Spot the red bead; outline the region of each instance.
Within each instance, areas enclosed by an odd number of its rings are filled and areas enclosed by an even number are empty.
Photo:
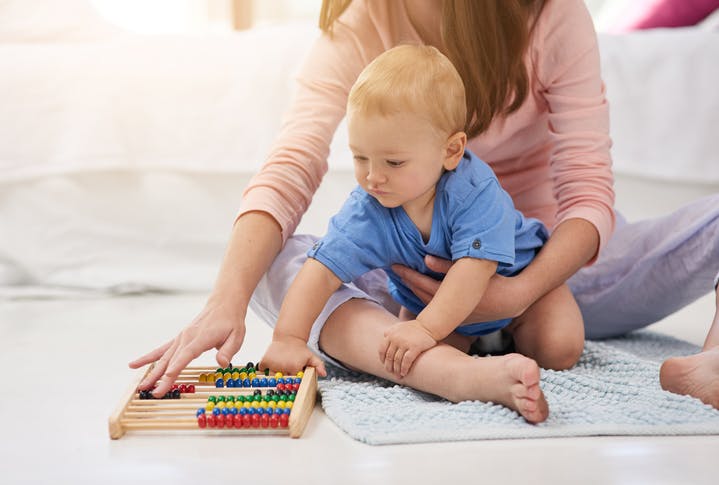
[[[187,391],[186,385],[182,384],[181,384],[178,389],[179,389],[180,393],[186,393]]]
[[[225,425],[225,416],[221,414],[220,414],[216,416],[217,426],[219,428],[223,428]]]
[[[281,383],[280,383],[278,385],[277,383],[276,389],[279,390],[285,390],[285,384]]]
[[[252,427],[256,428],[260,426],[260,421],[261,419],[259,414],[254,414],[251,419],[252,421]]]
[[[213,428],[215,428],[217,425],[217,420],[215,415],[214,415],[211,414],[206,417],[208,427]]]
[[[177,384],[173,384],[175,385],[172,385],[170,391],[172,391],[178,389],[178,385]]]
[[[222,416],[225,418],[224,421],[226,427],[229,428],[233,428],[234,426],[234,416],[230,414],[231,415]]]
[[[300,386],[300,384],[292,384],[291,386],[291,390],[296,391],[298,391]]]
[[[289,419],[289,415],[287,414],[282,414],[280,417],[280,426],[284,428],[288,427]]]
[[[248,414],[242,416],[242,421],[243,427],[250,428],[252,424],[251,421],[251,416]]]
[[[206,428],[207,424],[206,416],[203,414],[202,414],[197,418],[198,424],[198,426],[201,428]]]
[[[279,424],[279,416],[277,415],[272,415],[269,421],[270,427],[275,428],[277,428]]]
[[[261,426],[264,428],[268,428],[269,426],[270,416],[267,414],[263,414],[261,417]]]
[[[242,428],[243,426],[243,421],[242,418],[244,417],[238,414],[233,416],[234,426],[236,428]]]
[[[195,386],[191,384],[186,386],[186,392],[189,393],[195,393]]]

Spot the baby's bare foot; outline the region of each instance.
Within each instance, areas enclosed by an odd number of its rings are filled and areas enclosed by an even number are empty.
[[[475,387],[470,391],[472,395],[468,398],[498,403],[506,406],[518,412],[530,423],[538,423],[546,420],[549,412],[547,403],[540,386],[540,371],[537,363],[533,360],[520,354],[509,354],[504,356],[494,357],[485,357],[476,359],[478,382],[474,383]]]
[[[691,356],[671,358],[664,362],[660,370],[660,382],[663,389],[677,394],[688,395],[698,398],[703,402],[719,409],[719,346]]]

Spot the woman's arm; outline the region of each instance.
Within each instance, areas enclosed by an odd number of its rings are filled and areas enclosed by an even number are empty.
[[[493,276],[479,304],[465,320],[466,324],[515,317],[524,312],[530,305],[553,289],[561,285],[572,275],[594,257],[599,244],[599,235],[594,225],[584,219],[569,219],[559,225],[539,254],[519,275],[513,277]],[[401,277],[403,281],[423,302],[429,303],[440,287],[439,281],[403,266],[394,265],[392,269]],[[441,273],[447,273],[452,265],[451,262],[428,255],[425,260],[430,270]]]
[[[250,212],[239,218],[234,225],[215,285],[203,309],[188,326],[170,341],[130,363],[130,367],[137,368],[156,361],[153,371],[140,383],[140,389],[146,389],[157,383],[154,395],[160,396],[165,394],[182,370],[193,360],[210,348],[218,348],[216,359],[219,365],[225,368],[243,343],[245,332],[245,318],[249,300],[257,284],[280,250],[282,241],[278,224],[270,215],[260,212]]]

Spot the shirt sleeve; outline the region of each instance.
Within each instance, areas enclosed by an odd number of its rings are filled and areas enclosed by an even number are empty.
[[[366,197],[354,190],[339,212],[331,218],[326,235],[309,250],[307,256],[315,259],[324,265],[345,283],[352,281],[363,274],[371,270],[388,266],[388,261],[386,219],[371,203]]]
[[[549,128],[552,139],[551,170],[554,196],[559,204],[555,225],[571,218],[582,218],[592,223],[600,235],[600,249],[606,244],[614,229],[614,201],[613,178],[611,167],[608,106],[605,95],[605,87],[601,79],[598,43],[592,20],[582,0],[549,0],[536,26],[536,36],[531,53],[540,91],[547,103],[549,112]]]
[[[292,235],[327,170],[327,159],[332,136],[345,113],[347,96],[352,85],[363,68],[382,51],[376,28],[369,15],[364,1],[354,1],[335,23],[332,35],[324,34],[315,41],[299,73],[297,89],[289,110],[285,115],[280,133],[261,171],[253,177],[244,192],[238,217],[250,211],[262,211],[268,213],[276,219],[282,230],[283,243]]]
[[[451,232],[451,242],[450,253],[453,261],[463,257],[469,257],[496,261],[501,264],[512,265],[515,260],[515,236],[516,212],[509,196],[500,186],[496,179],[488,179],[451,208],[447,217]]]

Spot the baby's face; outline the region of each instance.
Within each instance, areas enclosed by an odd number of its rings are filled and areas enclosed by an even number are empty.
[[[443,165],[446,154],[446,141],[429,122],[411,113],[400,113],[387,116],[362,114],[349,112],[348,118],[349,143],[353,154],[356,180],[364,190],[377,199],[383,206],[391,208],[401,206],[407,209],[415,206],[421,208],[423,203],[433,200],[435,186],[443,171]]]

